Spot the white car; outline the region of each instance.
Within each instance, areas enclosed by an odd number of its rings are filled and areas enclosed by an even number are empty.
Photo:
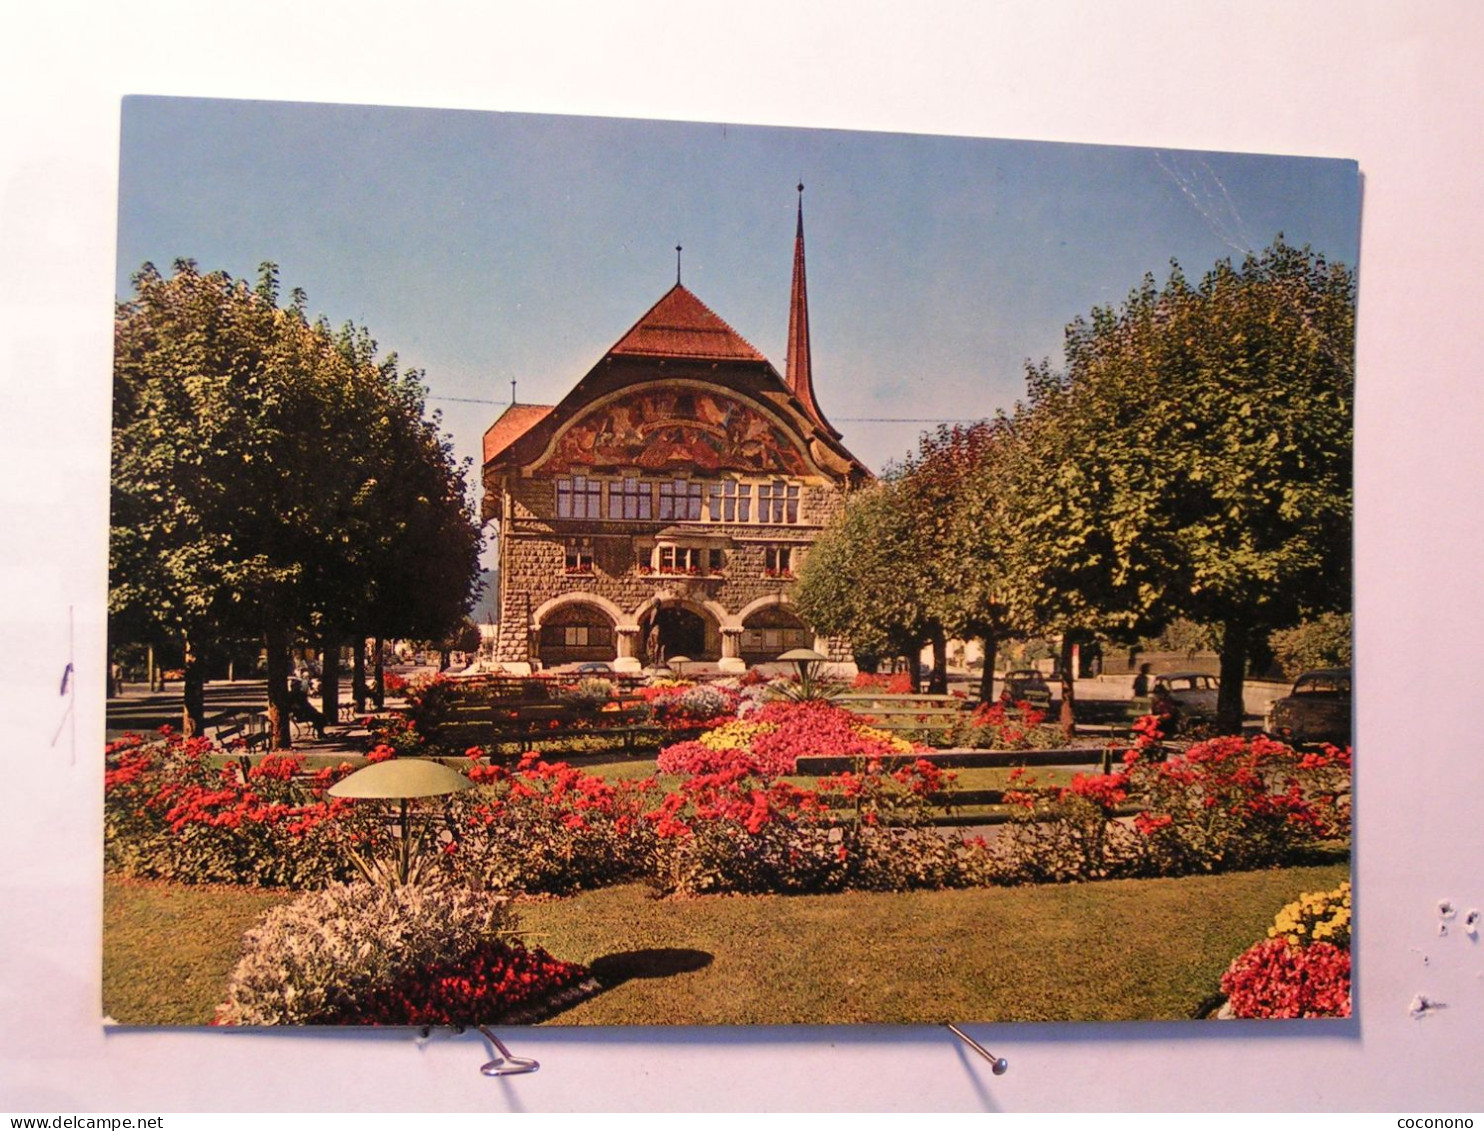
[[[1212,720],[1216,719],[1219,690],[1219,678],[1203,673],[1170,673],[1156,677],[1156,686],[1161,684],[1166,687],[1185,720]]]

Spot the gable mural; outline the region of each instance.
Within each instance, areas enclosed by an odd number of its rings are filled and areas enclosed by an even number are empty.
[[[683,468],[702,472],[731,471],[797,475],[810,474],[809,464],[782,427],[736,397],[672,384],[622,396],[585,413],[562,433],[541,470],[555,474],[578,468],[606,469],[627,468],[661,471]]]

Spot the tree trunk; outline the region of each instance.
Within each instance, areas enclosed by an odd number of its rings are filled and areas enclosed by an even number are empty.
[[[1249,628],[1245,622],[1228,621],[1224,624],[1220,653],[1220,686],[1218,694],[1216,727],[1221,734],[1241,734],[1245,711],[1244,704],[1244,684],[1249,646]]]
[[[185,737],[190,738],[204,734],[205,728],[204,693],[205,673],[203,664],[193,637],[187,633],[183,643],[183,697],[182,732]]]
[[[907,655],[909,673],[911,678],[912,693],[917,694],[921,692],[922,680],[922,667],[919,647]]]
[[[290,673],[288,637],[287,628],[271,620],[265,631],[267,689],[271,747],[276,750],[292,749],[292,738],[288,685]]]
[[[993,693],[994,673],[997,660],[998,640],[994,635],[986,635],[982,638],[983,646],[983,667],[980,684],[979,694],[981,703],[987,705],[994,703]]]
[[[933,663],[928,693],[935,694],[945,694],[947,690],[947,649],[945,635],[941,627],[933,629],[931,640]]]
[[[358,636],[354,639],[352,665],[352,696],[355,712],[359,715],[364,713],[368,692],[366,681],[365,656],[365,637]]]
[[[1075,720],[1075,684],[1073,668],[1073,639],[1071,633],[1066,633],[1061,638],[1058,664],[1059,668],[1061,701],[1059,718],[1064,740],[1070,742],[1076,733]]]
[[[383,638],[379,635],[374,638],[374,655],[373,659],[374,675],[373,700],[378,711],[384,709],[385,697],[384,664],[383,656],[384,644]]]
[[[340,647],[339,638],[332,632],[327,632],[322,644],[321,683],[321,710],[326,725],[337,725],[339,721]]]

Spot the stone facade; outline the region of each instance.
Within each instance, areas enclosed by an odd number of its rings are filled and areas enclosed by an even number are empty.
[[[849,658],[846,642],[819,640],[791,608],[791,581],[819,532],[842,507],[846,493],[871,478],[821,415],[813,395],[808,359],[800,216],[790,334],[803,363],[791,359],[788,379],[688,291],[677,283],[597,364],[557,406],[511,406],[485,435],[484,517],[498,521],[501,616],[494,654],[497,661],[547,667],[602,659],[630,669],[682,654],[736,671],[797,646],[814,646],[837,658]]]

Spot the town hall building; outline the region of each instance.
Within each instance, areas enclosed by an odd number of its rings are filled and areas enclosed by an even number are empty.
[[[791,583],[814,539],[842,506],[847,492],[872,478],[820,411],[812,381],[801,195],[796,236],[785,375],[678,280],[556,405],[510,404],[483,439],[483,520],[498,522],[500,615],[495,660],[547,668],[584,661],[612,661],[616,670],[632,670],[679,656],[737,671],[799,646],[843,650],[839,642],[820,641],[791,605]]]

